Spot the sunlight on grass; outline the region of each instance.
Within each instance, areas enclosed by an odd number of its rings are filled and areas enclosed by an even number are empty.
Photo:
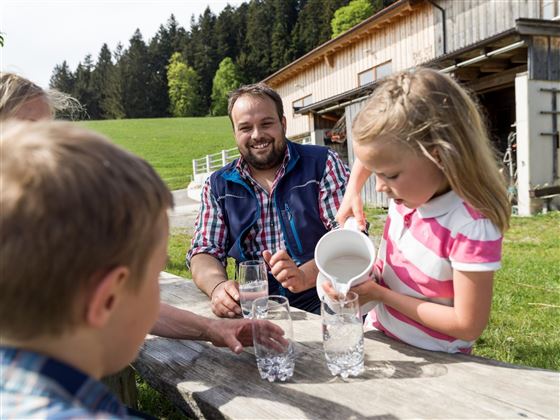
[[[202,117],[198,118],[168,118],[86,121],[82,124],[107,136],[120,146],[142,157],[149,162],[172,190],[187,187],[193,173],[192,160],[204,157],[206,155],[235,147],[235,143],[230,122],[228,117]]]

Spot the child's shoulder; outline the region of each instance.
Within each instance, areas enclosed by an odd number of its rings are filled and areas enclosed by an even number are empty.
[[[502,234],[495,224],[483,214],[475,209],[465,201],[463,201],[461,206],[458,206],[450,215],[450,227],[455,237],[460,236],[475,240],[496,240],[501,238]]]
[[[49,418],[66,419],[123,418],[126,414],[126,410],[103,384],[71,366],[52,358],[45,354],[16,347],[10,347],[0,346],[0,399],[2,403],[2,414],[7,418]]]

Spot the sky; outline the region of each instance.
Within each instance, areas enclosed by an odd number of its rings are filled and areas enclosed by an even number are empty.
[[[4,47],[0,49],[0,68],[4,71],[14,72],[31,80],[46,89],[54,67],[66,60],[72,72],[88,53],[96,63],[99,51],[105,42],[112,52],[120,41],[126,49],[135,30],[139,28],[146,43],[154,36],[161,24],[165,25],[170,15],[174,14],[176,19],[186,30],[190,30],[191,15],[199,16],[208,5],[216,16],[228,3],[236,7],[244,1],[229,0],[0,0],[0,30],[4,37]]]

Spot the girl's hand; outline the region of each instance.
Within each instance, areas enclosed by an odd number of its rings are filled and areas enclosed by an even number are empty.
[[[359,298],[359,302],[360,306],[361,306],[373,300],[381,301],[381,293],[385,288],[377,284],[373,279],[370,279],[357,286],[352,287],[350,290],[358,294]],[[324,292],[332,299],[336,299],[339,294],[334,288],[330,282],[324,281],[322,285]]]
[[[386,288],[380,285],[372,278],[358,285],[351,288],[350,290],[358,294],[360,306],[371,301],[375,301],[382,302],[382,295]]]
[[[346,187],[346,191],[336,216],[336,220],[342,227],[349,216],[355,216],[359,230],[366,231],[366,222],[363,210],[363,204],[360,192],[368,178],[373,173],[357,158],[356,158]]]
[[[347,190],[336,215],[336,220],[341,228],[349,217],[355,217],[359,230],[366,231],[366,222],[365,215],[363,211],[363,203],[360,192],[349,190]]]

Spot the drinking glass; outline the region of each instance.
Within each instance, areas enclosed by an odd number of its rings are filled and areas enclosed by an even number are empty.
[[[253,303],[253,316],[254,322],[252,323],[254,348],[258,369],[262,379],[266,379],[271,382],[278,380],[285,381],[293,375],[295,363],[295,348],[293,340],[293,334],[292,323],[289,304],[287,297],[276,295],[258,298]],[[273,336],[267,322],[260,322],[260,320],[267,320],[281,328],[284,332],[283,337]]]
[[[244,318],[252,318],[252,305],[255,299],[268,296],[268,286],[267,269],[264,261],[254,260],[240,262],[238,269],[237,279],[239,286],[240,306],[241,304],[242,313]]]
[[[341,294],[334,298],[325,295],[321,302],[321,311],[323,338],[323,344],[327,365],[332,375],[339,375],[343,378],[350,376],[357,376],[364,371],[364,358],[363,335],[362,319],[360,315],[360,308],[357,293],[349,292],[345,295]]]

